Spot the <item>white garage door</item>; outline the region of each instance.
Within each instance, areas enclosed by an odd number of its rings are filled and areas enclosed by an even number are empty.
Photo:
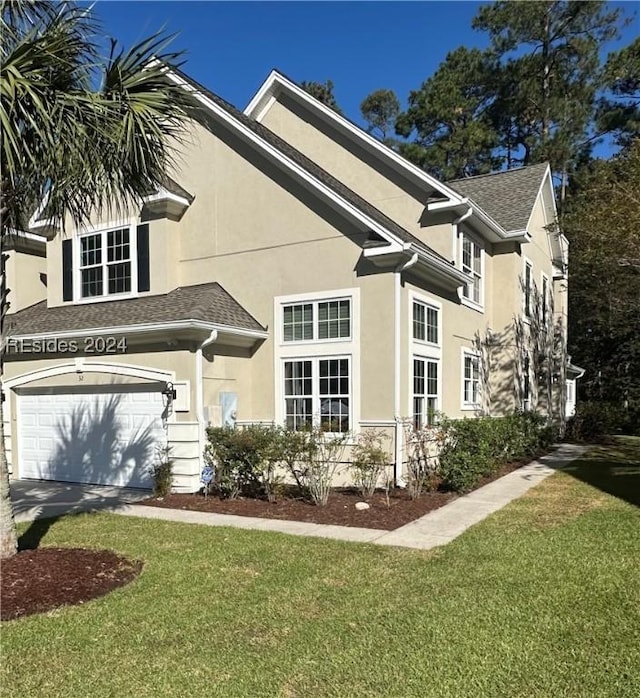
[[[119,388],[119,393],[108,389],[99,393],[84,392],[20,395],[18,414],[20,477],[62,481],[136,487],[150,487],[152,483],[148,470],[157,455],[157,447],[166,444],[166,433],[162,423],[163,401],[161,392],[140,392]]]

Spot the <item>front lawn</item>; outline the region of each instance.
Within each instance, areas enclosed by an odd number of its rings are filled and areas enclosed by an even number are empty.
[[[132,584],[84,605],[2,624],[2,696],[36,697],[135,696],[312,697],[320,696],[369,697],[587,697],[640,696],[640,518],[632,500],[640,481],[640,438],[597,449],[565,473],[559,473],[444,548],[423,552],[257,532],[176,524],[103,514],[83,515],[55,522],[42,544],[108,548],[146,562],[141,576]]]

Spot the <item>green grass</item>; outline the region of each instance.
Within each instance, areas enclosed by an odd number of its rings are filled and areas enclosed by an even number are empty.
[[[111,548],[146,562],[138,581],[86,605],[3,624],[0,678],[4,697],[217,696],[229,698],[345,696],[400,697],[623,697],[640,695],[640,516],[630,500],[640,481],[640,438],[594,450],[566,473],[559,473],[444,548],[423,552],[246,531],[175,524],[101,514],[61,519],[47,533],[43,544]]]

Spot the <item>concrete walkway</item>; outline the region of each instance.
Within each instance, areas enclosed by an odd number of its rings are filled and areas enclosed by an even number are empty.
[[[213,526],[224,526],[255,530],[272,531],[290,534],[422,549],[430,549],[450,542],[470,527],[525,493],[553,473],[584,453],[585,447],[562,443],[552,453],[519,469],[412,522],[393,531],[319,524],[273,519],[267,519],[144,506],[130,503],[149,495],[133,490],[126,491],[126,497],[113,501],[119,497],[117,493],[93,506],[86,500],[81,503],[82,509],[76,503],[67,514],[81,510],[98,509],[122,515]],[[52,506],[31,516],[43,506],[42,500],[33,507],[23,506],[17,517],[19,521],[56,515]],[[54,483],[46,483],[47,488]],[[66,488],[75,486],[61,485]]]

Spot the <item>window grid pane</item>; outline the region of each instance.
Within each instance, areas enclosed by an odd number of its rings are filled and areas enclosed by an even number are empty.
[[[301,341],[313,339],[313,304],[306,304],[290,305],[284,307],[284,321],[283,325],[284,331],[284,341]]]
[[[81,270],[81,297],[83,298],[99,296],[103,295],[103,272],[102,267],[98,266]]]
[[[108,265],[108,294],[126,293],[131,291],[131,263],[127,261]]]
[[[319,372],[320,427],[324,431],[335,433],[343,433],[349,431],[350,426],[349,413],[350,397],[349,382],[349,362],[346,358],[321,360],[318,362]]]
[[[287,361],[285,365],[285,418],[287,429],[300,430],[311,428],[312,424],[312,361]]]
[[[438,362],[424,359],[414,359],[413,366],[414,373],[413,378],[414,391],[413,400],[413,423],[415,429],[419,429],[426,425],[434,424],[438,406]]]
[[[322,302],[318,303],[318,335],[319,339],[327,339],[346,338],[350,337],[350,300]]]
[[[102,260],[102,245],[101,234],[93,234],[81,238],[81,267],[93,266],[101,264]]]
[[[463,289],[463,293],[464,297],[468,298],[479,304],[482,302],[481,286],[482,282],[482,250],[480,246],[464,235],[462,238],[462,261],[461,259],[462,270],[471,278]]]
[[[130,259],[129,229],[118,229],[118,230],[107,231],[107,261],[112,262],[128,260]]]
[[[478,404],[480,393],[480,372],[479,357],[465,356],[464,361],[463,396],[464,402],[470,404]]]
[[[417,302],[413,302],[413,335],[414,339],[424,341],[426,338],[426,327],[425,308],[424,304]]]

